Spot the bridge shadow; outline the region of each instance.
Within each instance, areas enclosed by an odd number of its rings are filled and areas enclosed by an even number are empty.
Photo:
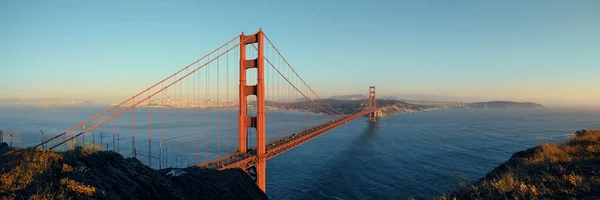
[[[378,160],[374,149],[378,135],[379,125],[376,123],[368,123],[367,127],[362,130],[359,136],[349,143],[348,147],[339,154],[343,156],[337,157],[331,161],[332,165],[323,170],[322,174],[317,175],[320,178],[315,181],[311,181],[310,188],[306,188],[300,195],[300,199],[363,199],[355,195],[359,194],[364,194],[364,192],[358,190],[369,190],[368,185],[361,185],[364,183],[357,183],[359,177],[355,177],[355,173],[361,175],[365,165],[376,164],[384,161]],[[368,159],[369,163],[363,161]],[[367,188],[361,187],[366,186]]]

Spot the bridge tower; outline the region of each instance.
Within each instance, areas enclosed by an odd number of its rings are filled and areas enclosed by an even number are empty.
[[[256,153],[258,158],[257,165],[253,167],[255,173],[250,175],[255,175],[255,179],[258,186],[261,190],[266,191],[266,148],[265,105],[264,72],[264,34],[261,28],[257,33],[246,36],[243,32],[240,36],[240,65],[239,103],[239,153],[245,153],[248,149],[248,128],[256,128],[257,149]],[[257,103],[257,111],[256,116],[248,116],[247,109],[247,96],[255,95]],[[257,43],[258,55],[256,59],[246,60],[246,45]],[[257,68],[257,85],[247,85],[246,74],[247,70],[253,68]]]
[[[377,109],[376,102],[376,95],[375,86],[370,86],[369,93],[369,109],[371,110],[375,110]],[[378,122],[377,121],[377,114],[376,112],[372,112],[367,116],[369,117],[368,121],[372,123]]]

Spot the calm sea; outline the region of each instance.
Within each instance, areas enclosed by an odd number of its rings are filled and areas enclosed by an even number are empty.
[[[377,124],[365,123],[366,119],[357,119],[268,161],[267,166],[267,195],[273,199],[396,199],[432,197],[441,195],[457,186],[464,179],[477,180],[510,157],[514,152],[526,149],[543,142],[561,142],[576,130],[600,128],[600,110],[541,109],[521,110],[467,109],[447,109],[398,115],[384,118]],[[53,136],[104,110],[107,106],[92,106],[66,107],[43,110],[29,106],[0,106],[0,130],[12,129],[17,132],[13,139],[13,146],[30,146],[39,142],[41,138],[40,128],[46,133],[45,137]],[[197,125],[176,116],[201,115],[209,111],[192,112],[171,110],[167,114],[174,124],[182,124],[186,129],[181,130],[167,129],[172,133],[167,136],[160,135],[163,129],[157,116],[152,118],[151,134],[153,147],[159,145],[158,138],[165,137],[170,148],[168,165],[177,167],[179,163],[192,163],[213,156],[226,154],[224,138],[220,139],[222,148],[217,151],[213,144],[208,152],[201,146],[196,150],[194,141],[202,141],[204,128],[207,122],[201,122]],[[276,137],[280,133],[291,133],[284,124],[308,124],[333,118],[332,116],[280,111],[269,111],[267,120],[276,120],[279,125],[267,126],[269,137]],[[226,119],[235,119],[236,110],[229,110],[208,122],[211,130],[231,134],[229,140],[234,144],[235,122],[222,122]],[[143,109],[138,109],[136,123],[138,152],[147,154],[147,119]],[[128,141],[116,145],[124,156],[131,156],[130,116],[124,116],[120,137],[127,137]],[[103,130],[103,146],[114,147],[110,125]],[[99,133],[94,133],[94,140],[100,140]],[[142,162],[147,163],[148,158],[138,157]],[[151,167],[158,168],[156,158]],[[157,156],[159,150],[153,149],[153,155]],[[182,154],[183,160],[173,161]],[[86,135],[86,141],[90,141],[93,137]],[[161,111],[154,110],[152,117]],[[6,131],[3,139],[8,140]],[[216,144],[214,137],[209,140]],[[182,143],[185,148],[178,149]]]

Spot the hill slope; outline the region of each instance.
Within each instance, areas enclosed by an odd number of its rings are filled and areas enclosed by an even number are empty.
[[[442,199],[451,199],[455,197],[459,199],[568,199],[572,198],[581,199],[600,199],[600,131],[591,131],[583,130],[577,132],[562,145],[554,144],[545,144],[523,151],[515,153],[509,160],[499,166],[473,185],[465,185]]]
[[[10,149],[0,145],[0,197],[11,199],[267,199],[266,195],[261,191],[246,173],[238,169],[219,171],[196,168],[174,169],[153,170],[134,158],[124,158],[118,153],[107,151],[94,151],[90,149],[78,147],[74,150],[61,153],[31,149]]]

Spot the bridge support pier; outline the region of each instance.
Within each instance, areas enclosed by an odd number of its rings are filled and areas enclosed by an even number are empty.
[[[255,168],[256,183],[261,190],[266,191],[266,155],[265,100],[264,77],[264,35],[261,28],[256,34],[246,36],[243,32],[240,36],[240,69],[239,100],[240,104],[239,123],[239,136],[238,141],[240,153],[246,153],[248,149],[248,128],[252,127],[256,129],[257,146],[256,155],[259,158]],[[256,116],[248,116],[247,109],[247,96],[251,95],[256,95],[256,104],[257,111]],[[256,59],[246,60],[246,45],[257,43],[258,47],[258,55]],[[257,68],[257,85],[247,85],[246,74],[246,70],[252,68]]]

